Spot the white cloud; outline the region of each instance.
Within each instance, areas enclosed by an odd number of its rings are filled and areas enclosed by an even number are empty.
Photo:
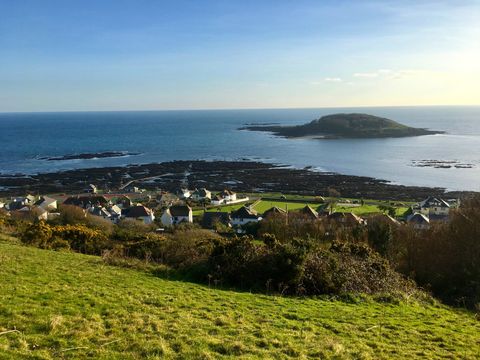
[[[342,82],[342,79],[338,77],[328,77],[323,80],[326,82]]]
[[[354,73],[354,75],[352,76],[359,78],[373,78],[378,77],[378,73],[376,72],[369,72],[367,73]]]

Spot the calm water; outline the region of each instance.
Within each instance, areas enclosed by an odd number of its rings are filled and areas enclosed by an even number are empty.
[[[473,190],[480,191],[480,107],[390,107],[386,108],[372,108],[261,110],[180,111],[73,113],[46,113],[0,114],[0,174],[49,172],[77,168],[106,166],[188,159],[227,160],[250,159],[284,164],[296,167],[312,166],[320,170],[332,171],[346,174],[371,176],[406,185],[440,186],[450,189]],[[301,124],[324,115],[338,112],[362,112],[390,118],[408,125],[446,131],[446,135],[439,135],[393,139],[322,140],[277,138],[267,133],[241,131],[235,130],[244,124],[271,122],[286,124]],[[119,158],[60,161],[53,162],[38,159],[38,157],[102,151],[123,151],[138,152],[142,155]],[[453,160],[474,165],[469,169],[442,169],[412,167],[412,160]]]

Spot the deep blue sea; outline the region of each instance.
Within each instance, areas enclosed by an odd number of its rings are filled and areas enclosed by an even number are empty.
[[[480,191],[480,107],[378,107],[374,108],[341,108],[258,110],[151,111],[133,112],[4,113],[0,113],[0,174],[50,172],[78,168],[110,166],[177,160],[203,159],[210,160],[231,160],[248,159],[283,164],[295,167],[312,166],[316,169],[352,175],[365,175],[407,185],[438,186],[454,190],[471,190]],[[361,112],[389,118],[411,126],[447,131],[446,134],[406,138],[321,140],[309,139],[286,139],[273,136],[269,133],[241,131],[236,129],[246,124],[264,123],[301,124],[325,115],[340,112]],[[141,154],[127,157],[83,160],[55,161],[40,160],[39,157],[93,152],[127,151]],[[471,164],[472,168],[448,168],[414,167],[411,162],[420,160],[455,161],[459,164]]]

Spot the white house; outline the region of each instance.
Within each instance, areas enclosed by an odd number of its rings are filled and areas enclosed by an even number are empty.
[[[152,210],[142,205],[137,205],[126,209],[122,210],[122,217],[130,219],[135,219],[143,221],[144,224],[151,224],[154,222],[155,218],[154,214]]]
[[[215,206],[221,205],[225,203],[225,200],[219,195],[215,195],[217,196],[212,197],[211,202],[212,205],[217,205]]]
[[[433,197],[428,197],[428,198],[419,203],[414,207],[414,211],[418,211],[418,212],[427,216],[448,216],[451,207],[449,203],[442,199],[437,198]]]
[[[214,205],[228,204],[237,201],[237,194],[234,192],[226,189],[211,199],[211,203]]]
[[[226,202],[232,202],[237,200],[237,195],[235,192],[225,189],[220,195],[225,201]]]
[[[262,218],[263,217],[259,216],[257,212],[249,207],[244,206],[239,209],[231,213],[231,217],[232,221],[231,222],[233,226],[241,226],[247,224],[251,222],[257,222],[261,220]]]
[[[43,196],[34,204],[37,205],[37,206],[48,211],[56,210],[58,206],[57,205],[57,200],[46,196]]]
[[[213,198],[212,197],[211,194],[211,192],[204,188],[203,188],[196,190],[192,193],[190,198],[195,201],[200,201]]]
[[[193,213],[191,208],[187,205],[175,205],[170,207],[165,210],[161,217],[161,221],[163,225],[167,226],[174,225],[184,222],[191,223],[193,222]]]

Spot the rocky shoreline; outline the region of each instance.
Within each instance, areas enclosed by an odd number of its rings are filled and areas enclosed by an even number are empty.
[[[175,191],[180,187],[196,188],[205,187],[218,190],[228,188],[238,192],[276,192],[306,195],[327,195],[330,189],[335,189],[343,197],[398,200],[420,200],[430,195],[449,197],[456,197],[469,194],[466,192],[454,192],[446,193],[443,188],[435,188],[397,185],[381,180],[368,177],[343,175],[334,173],[313,171],[309,169],[294,169],[267,163],[244,161],[177,161],[126,166],[80,169],[51,173],[46,173],[28,176],[24,175],[0,176],[0,196],[22,195],[28,192],[36,194],[61,193],[80,193],[89,183],[96,184],[99,188],[116,192],[130,184],[149,190],[160,190]]]

